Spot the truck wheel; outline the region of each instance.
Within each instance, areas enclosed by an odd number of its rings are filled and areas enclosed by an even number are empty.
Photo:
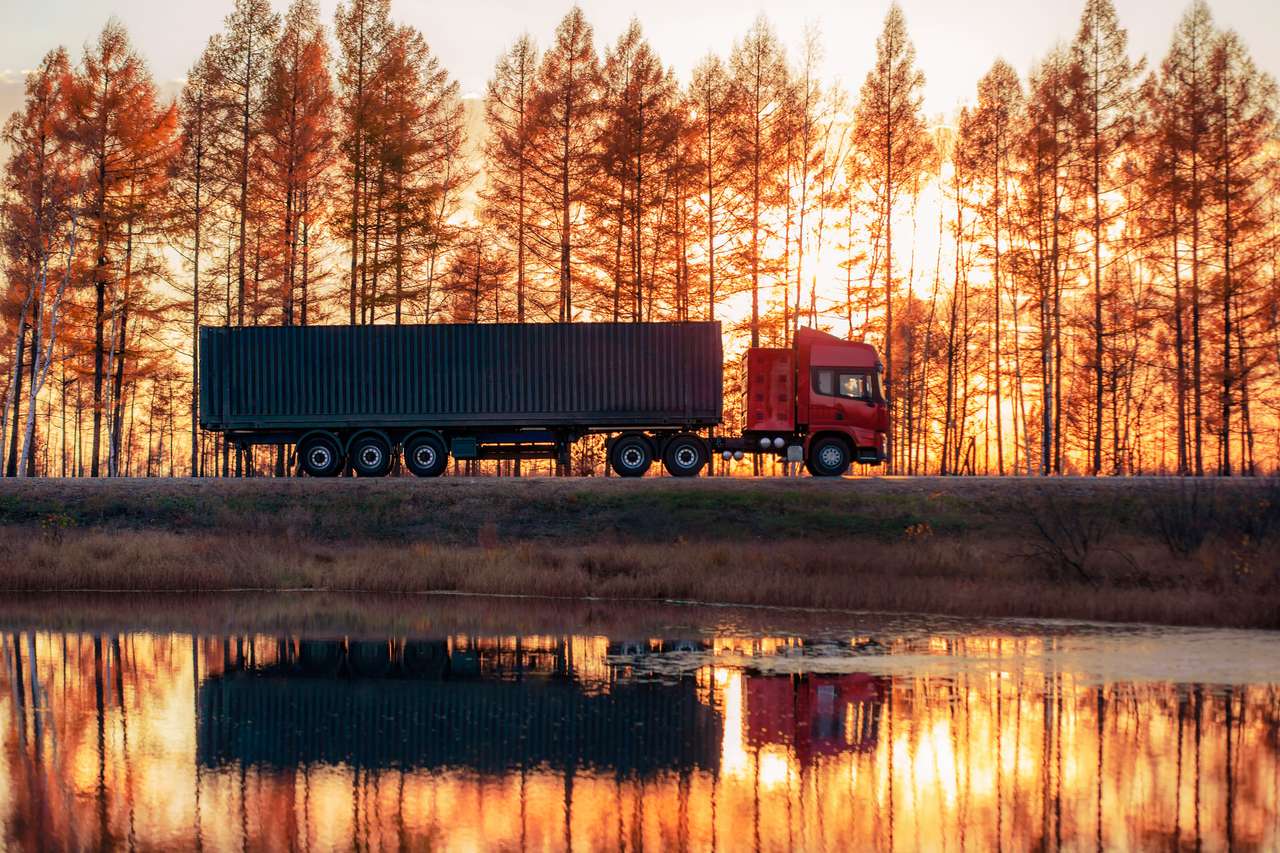
[[[405,465],[416,477],[435,477],[441,475],[447,467],[448,461],[447,452],[441,440],[431,434],[413,438],[405,447]]]
[[[383,477],[389,472],[392,464],[391,450],[386,440],[379,435],[371,434],[358,438],[352,445],[350,451],[352,467],[360,477]]]
[[[615,441],[610,451],[610,463],[614,471],[621,477],[639,477],[645,475],[653,460],[653,450],[647,439],[637,434],[626,434]]]
[[[834,437],[826,437],[816,441],[811,445],[807,467],[814,476],[831,477],[838,477],[843,475],[850,466],[850,452],[848,444],[842,439]]]
[[[328,436],[312,436],[303,443],[300,453],[301,465],[304,472],[310,476],[324,478],[337,476],[342,469],[343,459],[336,442]]]
[[[694,435],[682,434],[670,439],[663,453],[663,464],[670,475],[677,477],[694,477],[698,475],[706,463],[707,455],[702,440]]]

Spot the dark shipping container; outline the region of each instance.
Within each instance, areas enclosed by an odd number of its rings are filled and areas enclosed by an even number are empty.
[[[559,427],[581,429],[676,426],[693,428],[717,425],[722,417],[722,347],[720,323],[471,324],[391,326],[204,327],[200,335],[200,423],[203,428],[217,431],[330,428],[480,428]]]

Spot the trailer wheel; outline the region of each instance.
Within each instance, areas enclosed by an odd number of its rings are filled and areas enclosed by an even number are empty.
[[[697,435],[681,434],[671,439],[664,450],[663,463],[669,474],[675,477],[696,477],[707,462],[707,453],[703,442]]]
[[[369,434],[358,438],[350,447],[351,466],[360,477],[384,477],[390,470],[393,462],[390,445],[381,435]]]
[[[646,473],[653,461],[653,450],[648,440],[642,435],[632,433],[623,435],[613,443],[609,455],[611,467],[621,477],[640,477]]]
[[[441,475],[447,467],[448,461],[447,451],[440,439],[433,435],[423,435],[411,439],[405,447],[405,465],[416,477],[435,477]]]
[[[300,450],[301,465],[304,472],[313,477],[327,478],[336,476],[342,471],[343,457],[336,442],[331,437],[324,435],[317,435],[304,440]]]
[[[851,458],[849,446],[843,439],[835,437],[819,438],[811,444],[807,466],[811,474],[822,477],[840,477],[849,469]]]

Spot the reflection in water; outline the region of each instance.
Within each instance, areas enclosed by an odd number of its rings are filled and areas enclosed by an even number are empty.
[[[1280,689],[1273,685],[1215,688],[1164,683],[1096,683],[1050,668],[1013,667],[926,675],[827,673],[798,637],[718,637],[681,643],[658,639],[626,644],[591,635],[303,640],[297,637],[96,636],[37,632],[4,635],[0,684],[0,848],[196,847],[206,849],[414,849],[432,846],[526,849],[783,849],[1274,848],[1280,845]],[[938,656],[1035,657],[1049,641],[1030,637],[976,637],[926,645]],[[799,654],[804,664],[785,674],[751,662]]]

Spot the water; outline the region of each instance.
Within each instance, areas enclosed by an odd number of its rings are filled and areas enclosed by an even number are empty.
[[[157,604],[150,598],[122,605],[40,602],[0,617],[0,849],[86,848],[652,850],[1031,849],[1277,849],[1280,839],[1280,634],[751,611],[422,598],[359,606],[328,602],[324,613],[230,599]]]

